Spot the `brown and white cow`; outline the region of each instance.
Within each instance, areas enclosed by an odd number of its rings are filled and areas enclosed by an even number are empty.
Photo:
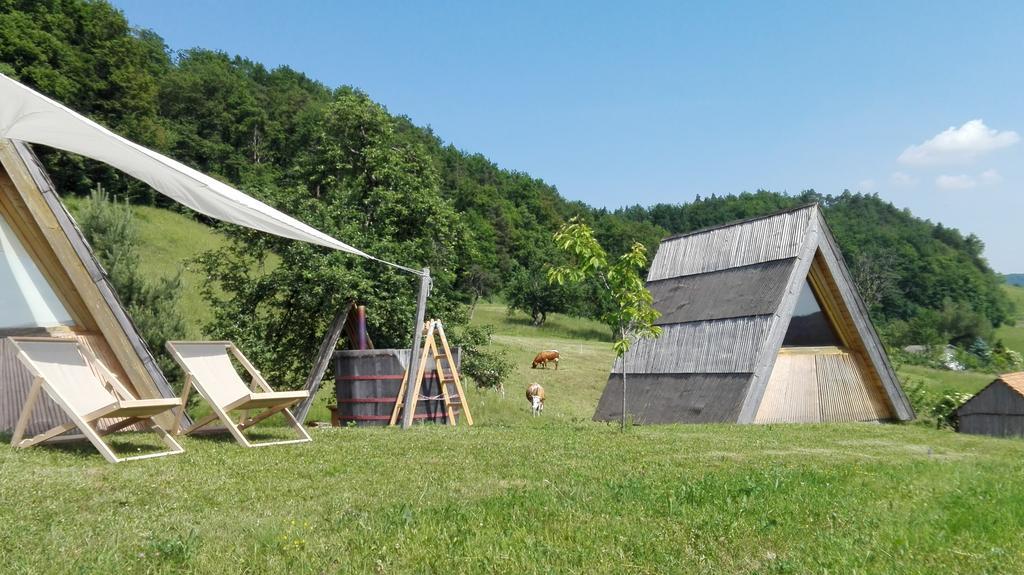
[[[531,368],[535,368],[539,365],[542,365],[546,370],[548,362],[553,362],[557,371],[558,367],[560,354],[557,350],[546,350],[537,354],[533,360]]]
[[[543,387],[536,383],[528,385],[526,392],[526,398],[531,403],[533,415],[538,417],[543,412],[545,397],[545,392]]]

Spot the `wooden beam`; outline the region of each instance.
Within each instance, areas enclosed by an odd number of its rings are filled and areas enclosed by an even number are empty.
[[[346,324],[350,313],[355,308],[355,303],[351,302],[345,309],[336,316],[324,337],[320,346],[316,361],[306,381],[304,389],[309,392],[309,396],[298,405],[294,412],[294,416],[300,424],[304,424],[315,398],[315,396],[321,385],[322,379],[329,365],[343,328]]]
[[[914,419],[915,415],[908,399],[904,393],[872,322],[867,308],[856,289],[855,283],[846,266],[837,244],[828,229],[823,216],[819,213],[818,217],[822,231],[820,242],[820,251],[826,269],[835,283],[836,293],[850,313],[852,323],[863,345],[865,365],[869,371],[877,374],[897,419],[905,421]]]
[[[746,398],[741,407],[737,423],[753,423],[755,419],[776,362],[778,353],[781,348],[801,291],[812,264],[819,240],[819,220],[815,217],[811,217],[791,275],[784,295],[776,312],[766,341],[760,352],[760,356],[755,364],[755,370],[748,387]],[[815,214],[821,209],[817,206],[813,207]]]
[[[425,309],[431,284],[429,268],[423,268],[418,298],[416,317],[414,326],[413,339],[410,351],[409,365],[406,370],[408,374],[421,372],[420,363],[425,368],[425,358],[421,361],[422,350],[421,345],[425,315]],[[412,427],[419,390],[419,384],[423,374],[419,374],[415,382],[409,382],[408,391],[404,398],[404,406],[402,416],[402,428],[407,429]]]

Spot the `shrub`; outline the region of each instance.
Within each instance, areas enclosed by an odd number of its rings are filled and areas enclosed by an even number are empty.
[[[950,391],[945,391],[939,395],[931,409],[931,415],[934,417],[937,429],[948,428],[956,430],[958,427],[958,422],[955,411],[973,395],[965,393]]]
[[[960,392],[945,390],[938,392],[929,390],[923,381],[911,378],[903,383],[904,390],[917,416],[917,423],[929,426],[934,426],[938,429],[957,429],[956,410],[973,395]]]
[[[507,357],[507,352],[503,349],[499,351],[491,350],[489,346],[493,332],[493,325],[465,327],[456,340],[462,351],[461,368],[463,376],[471,378],[478,388],[489,388],[503,391],[505,382],[513,369],[513,364]]]

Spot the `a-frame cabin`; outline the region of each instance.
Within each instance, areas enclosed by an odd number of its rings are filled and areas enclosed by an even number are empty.
[[[0,138],[0,431],[13,429],[31,385],[31,375],[16,357],[14,347],[5,338],[15,335],[42,335],[75,338],[94,352],[138,398],[174,397],[174,393],[156,364],[150,351],[118,300],[106,275],[77,226],[62,204],[36,156],[25,143]],[[48,397],[42,397],[36,407],[27,430],[29,434],[40,432],[65,422],[65,415]],[[169,414],[157,422],[166,427],[173,427]]]
[[[628,352],[626,374],[626,412],[636,423],[717,422],[748,423],[911,420],[914,416],[818,204],[814,204],[767,216],[668,238],[662,242],[652,262],[647,284],[662,315],[657,322],[664,331],[659,339],[641,341]],[[593,419],[614,421],[622,416],[622,360],[615,363]]]

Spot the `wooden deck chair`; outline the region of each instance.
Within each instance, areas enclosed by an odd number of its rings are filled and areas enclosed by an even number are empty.
[[[312,439],[288,409],[309,396],[307,391],[274,392],[262,376],[233,343],[228,341],[197,342],[193,341],[167,341],[166,346],[172,357],[182,368],[186,375],[181,401],[183,410],[193,386],[208,403],[214,412],[194,422],[183,434],[192,433],[218,419],[243,447],[253,447],[308,442]],[[242,434],[244,430],[279,412],[283,414],[289,424],[299,435],[300,439],[252,443]],[[251,387],[244,383],[231,361],[232,355],[252,377]],[[230,412],[243,411],[237,423],[231,418]],[[248,411],[261,408],[265,410],[254,417],[249,417]],[[178,428],[175,433],[183,432]]]
[[[117,378],[89,349],[73,339],[38,337],[10,337],[11,341],[18,351],[17,356],[32,374],[34,380],[15,428],[11,446],[22,448],[30,447],[55,438],[77,427],[82,435],[63,436],[58,439],[88,439],[110,463],[164,456],[183,452],[182,448],[170,434],[153,421],[154,416],[180,406],[180,399],[136,399]],[[150,429],[158,435],[168,449],[160,452],[119,458],[101,437],[141,422],[148,423]],[[29,439],[23,439],[24,432],[39,398],[40,390],[44,390],[51,399],[59,405],[71,420]],[[102,430],[97,427],[100,418],[125,418]]]

